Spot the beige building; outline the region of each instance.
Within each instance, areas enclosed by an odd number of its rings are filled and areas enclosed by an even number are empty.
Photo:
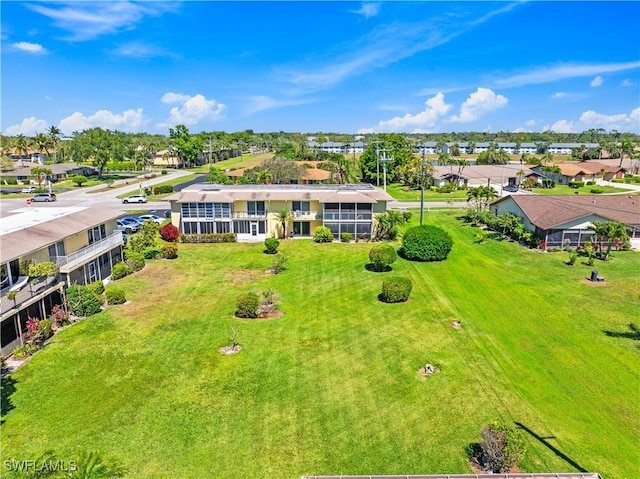
[[[349,233],[359,238],[371,238],[375,214],[385,212],[389,201],[394,199],[381,189],[368,184],[330,185],[223,185],[195,184],[167,198],[171,203],[172,223],[178,227],[181,233],[188,234],[235,233],[239,241],[261,241],[270,236],[279,237],[283,235],[281,222],[278,218],[278,212],[290,211],[284,236],[311,237],[315,228],[319,226],[327,226],[337,238],[343,233]]]

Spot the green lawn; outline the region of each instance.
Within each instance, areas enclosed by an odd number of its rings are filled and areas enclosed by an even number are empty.
[[[542,195],[593,195],[590,190],[596,186],[586,186],[579,188],[572,188],[566,185],[557,185],[553,188],[537,188],[532,190],[535,194]],[[619,193],[633,191],[623,186],[619,187],[605,186],[597,186],[604,194]]]
[[[387,185],[387,191],[391,196],[397,200],[406,201],[420,201],[421,193],[419,189],[410,189],[399,183],[392,183]],[[425,189],[424,197],[426,201],[466,201],[467,195],[467,190],[458,190],[451,193],[438,193],[429,189]]]
[[[179,177],[157,184],[151,186],[152,189],[157,186],[174,186],[182,184],[194,180],[198,176],[202,175],[194,173],[188,175]],[[174,193],[165,193],[167,194],[152,195],[148,195],[147,198],[150,201],[158,201],[165,198]],[[120,199],[125,198],[132,195],[139,194],[139,189],[135,189],[121,194],[116,197]]]
[[[638,253],[615,253],[613,261],[595,265],[607,283],[596,285],[584,283],[592,268],[581,264],[565,266],[566,253],[537,253],[506,241],[474,244],[475,229],[460,225],[452,211],[427,214],[425,221],[441,225],[456,242],[446,262],[414,263],[398,259],[391,274],[366,271],[370,243],[317,245],[307,240],[283,241],[280,249],[290,258],[290,270],[276,276],[266,274],[272,259],[263,254],[264,244],[181,245],[178,260],[152,262],[140,272],[117,282],[126,289],[130,304],[111,308],[62,332],[6,383],[3,395],[10,405],[1,425],[3,459],[30,459],[51,448],[63,459],[82,449],[94,449],[126,466],[132,477],[165,478],[298,478],[304,474],[423,474],[471,472],[464,451],[488,421],[500,418],[520,422],[584,470],[600,472],[605,479],[628,479],[638,474],[640,433],[640,382],[638,341],[606,335],[603,331],[628,332],[628,323],[638,316]],[[236,296],[241,292],[274,288],[281,294],[284,317],[274,320],[238,320],[233,317]],[[571,472],[577,468],[529,435],[527,453],[520,467],[526,472]],[[383,278],[397,274],[412,278],[414,286],[410,302],[392,305],[377,302]],[[238,340],[245,348],[236,356],[222,356],[217,349],[229,343],[231,324],[240,328]],[[442,370],[426,380],[415,372],[428,361]],[[449,326],[455,320],[463,322],[460,331]]]

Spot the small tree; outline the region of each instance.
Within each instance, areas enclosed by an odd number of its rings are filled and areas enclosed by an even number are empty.
[[[179,231],[177,227],[172,224],[167,224],[159,229],[159,233],[161,237],[164,241],[171,242],[176,242],[179,237]]]
[[[394,278],[390,278],[383,281],[382,288],[381,298],[384,302],[391,303],[403,302],[407,301],[412,289],[412,283],[410,279],[401,277],[396,277]]]
[[[84,182],[85,184],[88,180],[88,178],[86,176],[82,175],[76,175],[71,178],[72,182],[76,184],[79,187],[81,187]]]
[[[17,306],[16,301],[17,292],[15,291],[9,291],[6,296],[9,300],[13,301],[14,305],[14,309]]]
[[[279,274],[286,270],[288,261],[286,257],[281,254],[276,254],[272,262],[271,269],[274,274]]]
[[[601,222],[595,221],[593,224],[598,242],[599,258],[605,261],[609,258],[613,245],[621,245],[628,240],[627,230],[625,224],[621,222]]]
[[[481,438],[480,447],[482,455],[478,462],[484,470],[495,473],[503,473],[507,472],[514,467],[523,455],[526,449],[524,437],[522,431],[513,426],[502,423],[494,422],[484,427],[481,433]]]
[[[282,239],[286,238],[286,226],[292,216],[291,211],[284,209],[283,209],[278,212],[277,212],[276,216],[281,225],[282,233],[281,239],[282,237]]]
[[[127,248],[132,251],[140,253],[146,248],[151,247],[155,247],[159,229],[159,225],[153,221],[145,221],[138,233],[131,235],[127,243]]]
[[[236,316],[242,318],[256,318],[258,314],[258,308],[260,304],[260,299],[256,293],[250,292],[248,293],[242,294],[237,297],[236,302],[237,307]]]
[[[369,253],[369,258],[374,270],[380,272],[384,271],[390,268],[390,265],[396,261],[397,257],[397,253],[394,247],[388,244],[380,244],[372,247]]]

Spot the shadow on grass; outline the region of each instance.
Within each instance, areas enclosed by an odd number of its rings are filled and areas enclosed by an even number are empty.
[[[544,437],[540,436],[526,426],[519,422],[515,421],[514,423],[517,427],[521,429],[530,435],[554,453],[558,457],[566,462],[580,472],[589,472],[579,464],[569,457],[547,441],[547,439],[554,439],[556,436]]]
[[[9,375],[3,376],[1,381],[0,416],[0,425],[5,423],[5,415],[15,407],[12,402],[11,399],[12,394],[16,391],[16,385],[17,381]]]
[[[621,338],[631,339],[636,341],[640,341],[640,328],[635,323],[631,323],[628,325],[629,331],[625,331],[621,332],[615,331],[604,330],[604,332],[607,336]]]
[[[382,269],[377,269],[375,265],[373,263],[365,264],[365,268],[367,271],[379,273],[377,272],[388,272],[392,271],[392,267],[391,266],[387,266]]]

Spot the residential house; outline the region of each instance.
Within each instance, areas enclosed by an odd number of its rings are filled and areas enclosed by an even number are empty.
[[[291,178],[290,183],[293,184],[319,184],[332,182],[332,173],[329,171],[324,169],[318,168],[319,161],[306,161],[301,163],[299,163],[309,167],[307,167],[301,177],[300,180]],[[229,170],[224,172],[224,175],[231,179],[235,183],[248,171],[253,168],[237,168],[239,169]]]
[[[597,149],[600,147],[598,143],[552,143],[547,147],[547,151],[553,154],[564,155],[571,155],[572,151],[577,148],[581,149],[583,148],[588,150],[593,149]]]
[[[34,168],[45,168],[51,170],[50,178],[52,182],[61,181],[72,177],[76,175],[92,176],[98,174],[98,170],[94,166],[80,165],[73,163],[62,163],[43,165],[41,163],[28,161],[18,161],[15,165],[14,169],[8,171],[2,172],[1,179],[15,178],[19,183],[38,185],[38,180],[36,176],[32,175],[31,170]]]
[[[123,237],[116,224],[117,212],[97,208],[77,207],[42,207],[32,206],[4,213],[0,225],[0,303],[1,351],[3,355],[9,354],[14,348],[22,344],[22,336],[26,329],[27,317],[45,318],[49,316],[53,307],[62,304],[62,295],[65,288],[73,284],[85,284],[108,278],[113,265],[122,260]],[[55,262],[59,270],[56,276],[44,278],[29,278],[23,268],[24,262]],[[12,291],[17,293],[14,301],[6,296]]]
[[[536,172],[529,167],[517,164],[506,164],[504,165],[469,165],[462,168],[455,165],[445,166],[435,166],[434,171],[431,177],[431,185],[439,187],[443,186],[448,183],[454,182],[461,186],[478,187],[476,186],[509,185],[520,185],[524,180],[532,178],[538,181],[543,176]]]
[[[165,149],[166,150],[161,150],[155,153],[153,159],[153,166],[159,167],[180,168],[185,166],[184,163],[176,153],[176,152],[171,150]]]
[[[580,162],[568,162],[556,163],[553,165],[559,168],[559,172],[555,173],[551,172],[543,171],[544,166],[537,166],[532,169],[537,172],[549,178],[554,180],[557,184],[566,185],[573,181],[594,181],[600,178],[608,181],[614,178],[623,178],[625,170],[623,167],[595,161],[582,161]]]
[[[533,195],[513,195],[498,199],[491,203],[490,210],[495,214],[509,212],[521,218],[527,231],[535,232],[546,248],[578,247],[588,240],[593,240],[594,235],[593,226],[594,221],[604,222],[609,221],[623,222],[628,227],[632,248],[640,250],[640,196],[616,195],[545,196]]]
[[[373,231],[375,213],[385,213],[389,201],[394,199],[380,188],[367,184],[329,185],[219,185],[197,184],[185,188],[180,192],[167,198],[170,202],[172,223],[184,234],[236,233],[239,241],[261,241],[270,236],[282,236],[281,223],[277,215],[282,210],[290,211],[292,217],[284,234],[298,237],[311,237],[316,227],[327,226],[336,237],[348,232],[360,238],[370,238]]]

